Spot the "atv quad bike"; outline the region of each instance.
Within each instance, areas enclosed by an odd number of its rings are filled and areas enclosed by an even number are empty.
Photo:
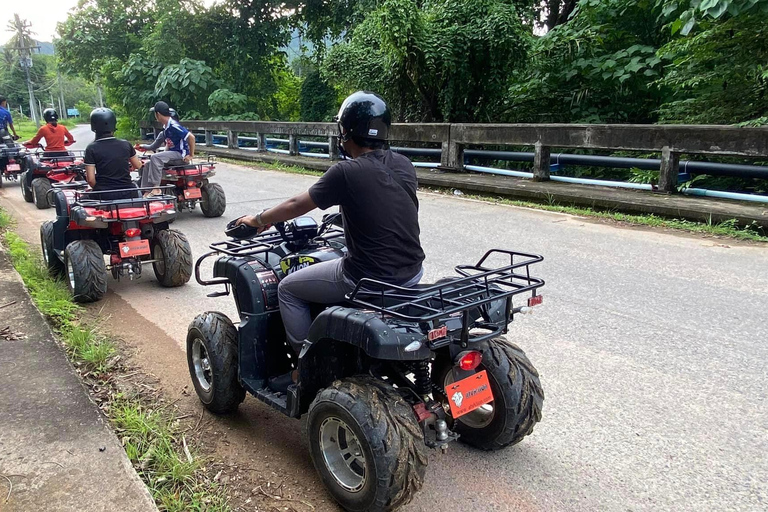
[[[10,181],[17,181],[22,172],[21,165],[21,161],[24,155],[24,150],[22,145],[15,142],[12,136],[5,130],[0,130],[0,187],[2,187],[3,180]]]
[[[198,203],[204,217],[220,217],[226,209],[226,197],[221,184],[209,182],[209,178],[215,175],[215,167],[216,161],[214,156],[209,155],[206,162],[197,164],[191,163],[186,163],[183,159],[171,160],[164,165],[161,185],[166,186],[173,185],[173,192],[176,196],[179,210],[195,210]],[[140,158],[146,164],[150,158],[143,154]]]
[[[132,280],[141,277],[144,265],[151,263],[156,277],[162,286],[173,287],[183,285],[190,279],[192,271],[192,256],[190,246],[184,234],[167,226],[176,216],[175,196],[167,194],[143,198],[140,194],[151,189],[132,189],[108,193],[129,192],[136,198],[109,200],[100,199],[101,193],[76,190],[82,183],[57,185],[52,194],[57,213],[57,220],[43,223],[40,230],[42,251],[47,268],[54,275],[63,275],[75,300],[79,302],[99,301],[107,291],[107,271],[116,279],[127,276]],[[104,260],[105,255],[109,257],[108,264]]]
[[[235,412],[247,392],[294,419],[306,414],[311,458],[327,490],[344,509],[352,511],[387,511],[403,506],[422,485],[427,463],[427,447],[446,450],[449,442],[458,439],[482,450],[498,450],[521,441],[540,419],[543,395],[537,372],[521,349],[501,338],[517,313],[526,312],[543,299],[536,292],[545,282],[531,275],[530,266],[543,260],[541,256],[496,249],[487,252],[476,264],[456,266],[457,276],[432,284],[406,288],[368,279],[361,280],[343,304],[316,306],[310,333],[298,357],[288,345],[278,305],[278,283],[287,274],[313,264],[345,256],[344,231],[332,226],[335,218],[326,216],[320,226],[312,218],[302,217],[256,236],[213,243],[210,252],[196,260],[195,277],[201,285],[223,285],[225,290],[208,296],[234,294],[241,321],[236,325],[220,312],[198,314],[188,328],[187,355],[189,370],[197,394],[206,408],[218,414]],[[294,370],[298,370],[298,381],[284,394],[273,392],[267,387],[268,378]],[[211,279],[201,278],[201,263],[215,255]],[[513,297],[528,295],[525,305],[513,306]]]
[[[25,156],[22,163],[22,170],[21,191],[25,201],[33,203],[39,209],[47,209],[54,205],[49,201],[51,197],[49,193],[55,183],[72,183],[77,181],[80,175],[78,171],[84,171],[83,151],[69,151],[67,156],[48,157],[40,154],[40,147],[34,152],[28,152]]]

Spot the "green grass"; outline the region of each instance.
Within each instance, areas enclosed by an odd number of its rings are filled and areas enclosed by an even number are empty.
[[[185,450],[185,438],[174,415],[139,396],[127,396],[112,385],[109,407],[105,411],[123,444],[126,453],[152,494],[159,509],[163,511],[176,512],[190,511],[225,512],[230,510],[223,488],[204,477],[201,460]],[[12,218],[0,207],[0,230],[6,230],[2,237],[14,266],[24,282],[39,310],[47,317],[59,334],[69,358],[96,380],[102,389],[109,388],[112,372],[117,371],[114,362],[118,353],[115,344],[97,329],[83,320],[81,307],[74,303],[65,284],[49,275],[36,251],[32,251],[27,243],[11,230]]]
[[[745,226],[739,226],[735,218],[720,223],[708,222],[699,222],[682,219],[666,218],[651,214],[640,215],[623,213],[614,211],[607,211],[572,205],[559,205],[552,197],[548,198],[547,203],[539,203],[528,201],[514,200],[498,196],[470,194],[465,193],[462,197],[486,202],[537,209],[570,214],[575,216],[588,217],[641,226],[678,230],[714,236],[720,236],[743,240],[761,242],[768,242],[768,233],[760,226],[756,224]],[[452,195],[452,189],[430,188],[426,190],[447,195]]]
[[[20,141],[25,141],[30,139],[36,134],[38,129],[33,121],[28,119],[21,120],[15,119],[14,124],[16,131],[20,138]],[[78,123],[82,122],[75,118],[66,120],[60,119],[58,123],[65,126],[69,129],[73,128]],[[45,123],[41,120],[41,126]]]

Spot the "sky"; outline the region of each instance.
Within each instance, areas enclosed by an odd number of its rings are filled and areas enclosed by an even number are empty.
[[[3,0],[3,4],[8,3],[9,7],[3,8],[2,20],[13,20],[13,14],[18,13],[21,18],[31,22],[35,40],[51,42],[55,34],[56,24],[67,19],[68,11],[77,5],[78,0]],[[0,26],[0,44],[4,44],[14,35],[7,31],[7,21],[1,21]],[[208,5],[213,4],[215,0],[204,0],[203,4]]]

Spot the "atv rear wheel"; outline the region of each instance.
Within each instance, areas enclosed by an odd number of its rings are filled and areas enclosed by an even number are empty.
[[[201,187],[201,195],[202,195],[200,203],[201,210],[206,217],[219,217],[225,212],[226,206],[226,199],[224,191],[220,184],[208,182]]]
[[[359,376],[334,383],[318,393],[308,410],[308,435],[311,458],[325,486],[337,502],[347,511],[386,511],[393,510],[409,502],[414,493],[422,487],[428,459],[422,431],[410,406],[391,385],[368,376]]]
[[[523,351],[515,345],[498,338],[475,348],[483,352],[482,362],[475,372],[486,370],[493,395],[495,400],[455,420],[452,429],[461,435],[460,440],[470,445],[483,450],[498,450],[517,443],[532,432],[534,426],[541,418],[541,411],[544,397],[538,373]],[[441,390],[454,381],[452,365],[446,358],[440,358],[435,363],[433,374],[434,382]]]
[[[48,191],[50,191],[52,187],[50,181],[46,178],[37,178],[32,181],[32,191],[34,204],[39,209],[46,209],[51,207],[48,197]]]
[[[40,230],[41,246],[45,264],[48,271],[51,275],[55,277],[63,274],[65,266],[58,256],[54,248],[54,221],[47,221],[41,224]]]
[[[27,173],[32,171],[26,171],[20,175],[20,179],[21,177],[20,186],[21,192],[23,197],[25,201],[30,203],[34,201],[32,190],[27,184]]]
[[[192,273],[192,257],[191,248],[185,235],[179,231],[169,229],[156,232],[152,244],[153,267],[156,277],[163,287],[175,287],[180,286],[188,282]]]
[[[78,240],[71,243],[66,247],[64,262],[67,276],[66,280],[75,302],[94,302],[100,300],[107,291],[106,272],[106,267],[104,262],[103,253],[98,243],[92,240]]]
[[[189,372],[199,399],[208,410],[217,414],[224,414],[234,412],[245,397],[245,391],[238,381],[238,335],[235,327],[226,315],[216,312],[207,312],[197,316],[189,326],[186,346]]]

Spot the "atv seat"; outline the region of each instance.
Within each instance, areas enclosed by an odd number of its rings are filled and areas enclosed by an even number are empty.
[[[168,161],[164,163],[164,169],[170,169],[176,167],[187,167],[190,165],[187,162],[182,159],[178,158],[180,159],[173,159]]]
[[[158,201],[149,202],[147,208],[143,207],[130,206],[130,202],[127,206],[119,206],[115,209],[105,210],[94,207],[83,207],[88,216],[98,217],[107,220],[126,220],[147,217],[147,212],[151,216],[175,209],[173,203]]]

